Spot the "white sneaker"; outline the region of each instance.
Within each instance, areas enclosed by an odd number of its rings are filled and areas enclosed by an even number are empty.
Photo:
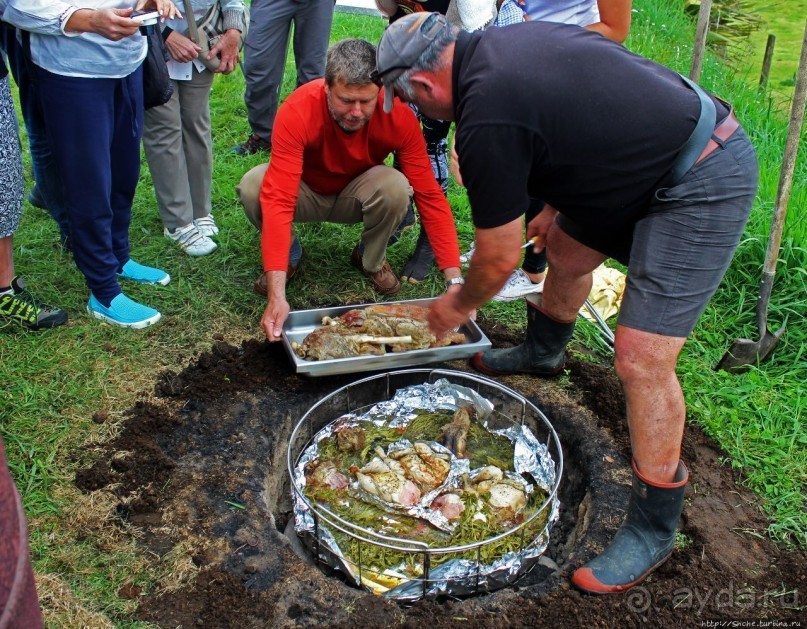
[[[523,269],[519,268],[513,272],[513,273],[499,292],[498,294],[493,297],[493,301],[502,301],[506,302],[516,300],[529,294],[543,292],[544,280],[538,283],[534,283]]]
[[[201,256],[209,254],[217,248],[216,243],[206,236],[201,233],[194,223],[172,230],[164,229],[164,235],[178,243],[181,249],[191,256]]]
[[[460,258],[461,265],[464,267],[468,266],[473,255],[475,250],[475,242],[471,242],[471,247],[467,253],[461,255]]]
[[[196,219],[194,219],[193,223],[202,235],[208,238],[219,234],[219,229],[215,223],[213,215],[211,213],[210,215]]]

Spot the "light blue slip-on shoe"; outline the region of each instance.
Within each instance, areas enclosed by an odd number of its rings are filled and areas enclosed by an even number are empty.
[[[167,285],[170,281],[170,275],[163,270],[142,265],[130,258],[125,264],[118,276],[119,277],[132,280],[137,282],[151,284]]]
[[[121,293],[112,300],[109,307],[104,306],[91,294],[87,307],[87,312],[94,317],[118,326],[137,329],[145,328],[159,321],[161,317],[160,312],[154,309],[136,302]]]

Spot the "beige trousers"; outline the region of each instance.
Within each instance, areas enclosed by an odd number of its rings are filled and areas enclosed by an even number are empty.
[[[143,146],[153,181],[158,208],[164,225],[170,230],[188,225],[195,219],[209,215],[211,211],[212,166],[213,162],[209,100],[214,74],[208,71],[198,72],[194,66],[190,81],[174,81],[174,93],[166,104],[146,110],[144,116]]]
[[[337,195],[326,196],[317,194],[301,181],[294,216],[294,223],[325,222],[348,224],[363,223],[364,227],[361,239],[364,246],[363,263],[365,270],[373,272],[380,270],[386,258],[386,248],[388,240],[403,219],[413,190],[405,176],[393,168],[381,165],[373,167],[354,179]],[[260,189],[268,164],[263,164],[255,167],[245,174],[236,188],[248,219],[260,232],[262,227],[262,214],[259,199]]]

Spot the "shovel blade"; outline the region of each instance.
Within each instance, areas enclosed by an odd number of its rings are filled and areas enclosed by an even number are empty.
[[[784,326],[775,332],[765,331],[759,341],[753,341],[749,339],[737,339],[732,346],[721,359],[715,369],[722,370],[732,373],[738,373],[746,370],[752,365],[765,360],[784,332]]]

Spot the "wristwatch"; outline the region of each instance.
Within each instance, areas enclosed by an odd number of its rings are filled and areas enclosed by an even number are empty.
[[[456,277],[446,280],[446,286],[462,285],[466,282],[464,282],[464,278],[460,276],[461,277]]]

